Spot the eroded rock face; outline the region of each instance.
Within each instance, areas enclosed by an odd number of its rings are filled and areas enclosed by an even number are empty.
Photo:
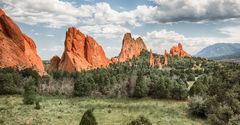
[[[122,44],[122,48],[120,53],[118,57],[118,61],[121,62],[122,62],[126,61],[135,57],[138,57],[140,55],[143,50],[147,50],[147,48],[143,41],[141,37],[138,37],[135,41],[132,37],[130,33],[126,33],[124,36]]]
[[[57,71],[58,70],[59,64],[61,60],[59,56],[55,56],[51,58],[49,68],[48,66],[48,71],[51,71],[49,72],[53,71]]]
[[[92,37],[88,36],[86,36],[77,29],[74,27],[70,27],[66,33],[65,45],[65,49],[58,66],[58,70],[66,71],[71,72],[85,70],[101,67],[105,67],[108,66],[110,61],[107,58],[103,49]]]
[[[156,68],[162,69],[162,65],[160,61],[160,57],[156,57],[155,59],[154,57],[154,63]]]
[[[61,60],[59,64],[58,70],[66,71],[70,72],[84,70],[82,69],[86,69],[91,66],[90,65],[85,58],[85,35],[82,33],[77,29],[73,27],[70,27],[66,33],[65,44],[65,49],[61,58]]]
[[[86,59],[92,66],[93,67],[105,67],[109,65],[109,61],[105,54],[104,50],[103,50],[102,46],[99,45],[92,37],[88,36],[86,38]]]
[[[185,49],[184,51],[181,43],[178,43],[178,46],[173,46],[170,50],[171,57],[172,56],[177,55],[183,57],[193,57],[185,51]]]
[[[150,56],[149,60],[150,66],[154,66],[154,58],[152,53],[152,49],[150,49]]]
[[[112,59],[111,57],[110,63],[114,64],[118,62],[118,58],[117,57],[113,57]]]
[[[168,56],[166,55],[168,55],[166,50],[165,49],[164,56],[164,63],[162,64],[167,65],[168,63]]]
[[[44,72],[44,67],[42,61],[38,55],[36,50],[36,46],[33,40],[29,37],[23,33],[22,33],[20,29],[10,17],[9,18],[1,8],[0,11],[0,68],[7,67],[12,67],[20,69],[29,68],[33,68],[37,70],[40,75],[44,75],[45,71]]]

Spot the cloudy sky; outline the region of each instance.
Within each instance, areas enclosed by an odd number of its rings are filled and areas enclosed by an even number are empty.
[[[127,32],[131,32],[133,37],[142,36],[148,48],[152,48],[155,53],[160,53],[162,54],[165,49],[169,50],[171,46],[175,45],[179,42],[182,42],[186,51],[192,54],[196,54],[200,50],[208,45],[221,42],[227,42],[229,43],[236,42],[240,43],[240,0],[0,0],[0,7],[4,9],[7,14],[19,25],[23,32],[29,35],[36,42],[38,51],[42,59],[50,59],[53,55],[57,55],[61,56],[64,48],[65,33],[68,27],[72,26],[77,27],[81,31],[87,35],[93,36],[103,47],[108,57],[117,56],[120,51],[123,35]]]

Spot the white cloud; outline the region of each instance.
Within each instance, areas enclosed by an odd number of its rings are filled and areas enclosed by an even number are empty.
[[[168,22],[187,21],[191,21],[196,22],[206,20],[214,20],[234,18],[239,18],[240,16],[240,1],[238,0],[170,0],[172,1],[166,0],[155,0],[155,1],[158,6],[158,11],[156,15],[153,20],[155,20],[161,22]]]
[[[78,17],[90,17],[92,12],[91,11],[91,6],[85,5],[83,5],[79,7],[78,8],[72,5],[72,3],[56,0],[26,0],[22,1],[16,0],[0,0],[2,2],[5,4],[4,9],[6,10],[7,14],[14,18],[16,21],[24,23],[31,25],[39,24],[43,24],[50,27],[57,28],[64,26],[71,25],[75,25],[79,22]]]
[[[62,52],[64,50],[64,46],[60,45],[62,46],[58,45],[55,45],[57,46],[54,46],[50,48],[43,48],[40,50],[44,51],[55,52]]]
[[[109,24],[111,25],[102,25],[86,26],[80,26],[79,29],[85,33],[88,34],[90,34],[95,37],[101,37],[106,39],[113,38],[118,38],[122,37],[123,34],[127,32],[130,32],[130,30],[126,28],[119,25],[113,25]]]
[[[118,52],[119,53],[121,49],[121,47],[119,47],[107,46],[105,52],[107,52],[107,53],[110,58],[116,56],[117,56]]]
[[[10,16],[14,18],[16,21],[32,25],[39,24],[43,24],[50,27],[58,28],[63,26],[67,26],[80,24],[91,25],[111,25],[109,24],[116,25],[129,24],[133,26],[140,26],[145,23],[163,23],[183,21],[198,22],[204,22],[210,20],[218,20],[236,18],[240,17],[240,0],[170,0],[155,0],[155,6],[139,5],[134,9],[127,11],[117,11],[111,8],[110,4],[104,2],[88,5],[83,5],[77,6],[71,2],[56,0],[26,0],[22,1],[18,0],[0,0],[4,4],[4,8]]]
[[[204,37],[187,37],[174,31],[168,31],[164,29],[163,30],[157,31],[147,32],[145,37],[144,38],[149,49],[152,48],[154,52],[163,54],[165,48],[168,52],[172,46],[177,45],[177,43],[181,42],[183,45],[185,50],[190,53],[192,54],[196,54],[199,50],[209,45],[210,45],[220,41],[219,40],[218,38]]]
[[[50,37],[54,37],[56,35],[50,34],[46,35],[46,36]]]
[[[164,29],[160,31],[157,31],[147,32],[147,38],[161,40],[159,41],[166,42],[170,42],[174,41],[172,42],[178,41],[182,41],[184,38],[184,36],[175,32],[176,31],[168,31]],[[168,41],[171,40],[173,41]]]
[[[218,30],[223,34],[226,35],[226,39],[225,40],[229,42],[240,42],[240,26],[228,26],[230,27],[225,27]]]

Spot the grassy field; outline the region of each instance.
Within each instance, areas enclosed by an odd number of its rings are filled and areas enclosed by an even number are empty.
[[[129,99],[98,99],[82,98],[74,97],[76,98],[62,97],[43,97],[41,104],[42,108],[39,110],[34,109],[35,105],[23,105],[21,96],[0,96],[0,124],[7,125],[27,125],[25,124],[34,125],[78,125],[83,114],[86,110],[93,107],[95,108],[94,113],[99,124],[100,125],[125,125],[133,119],[140,115],[144,115],[145,117],[149,118],[153,125],[206,125],[206,122],[202,120],[192,118],[187,115],[187,102],[182,101],[164,100],[143,99],[139,100]]]

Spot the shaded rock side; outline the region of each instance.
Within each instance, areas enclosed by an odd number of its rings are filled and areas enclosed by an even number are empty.
[[[57,71],[58,70],[59,64],[61,60],[59,56],[55,56],[51,58],[49,68],[48,66],[48,71],[51,71],[49,72],[53,71]]]

